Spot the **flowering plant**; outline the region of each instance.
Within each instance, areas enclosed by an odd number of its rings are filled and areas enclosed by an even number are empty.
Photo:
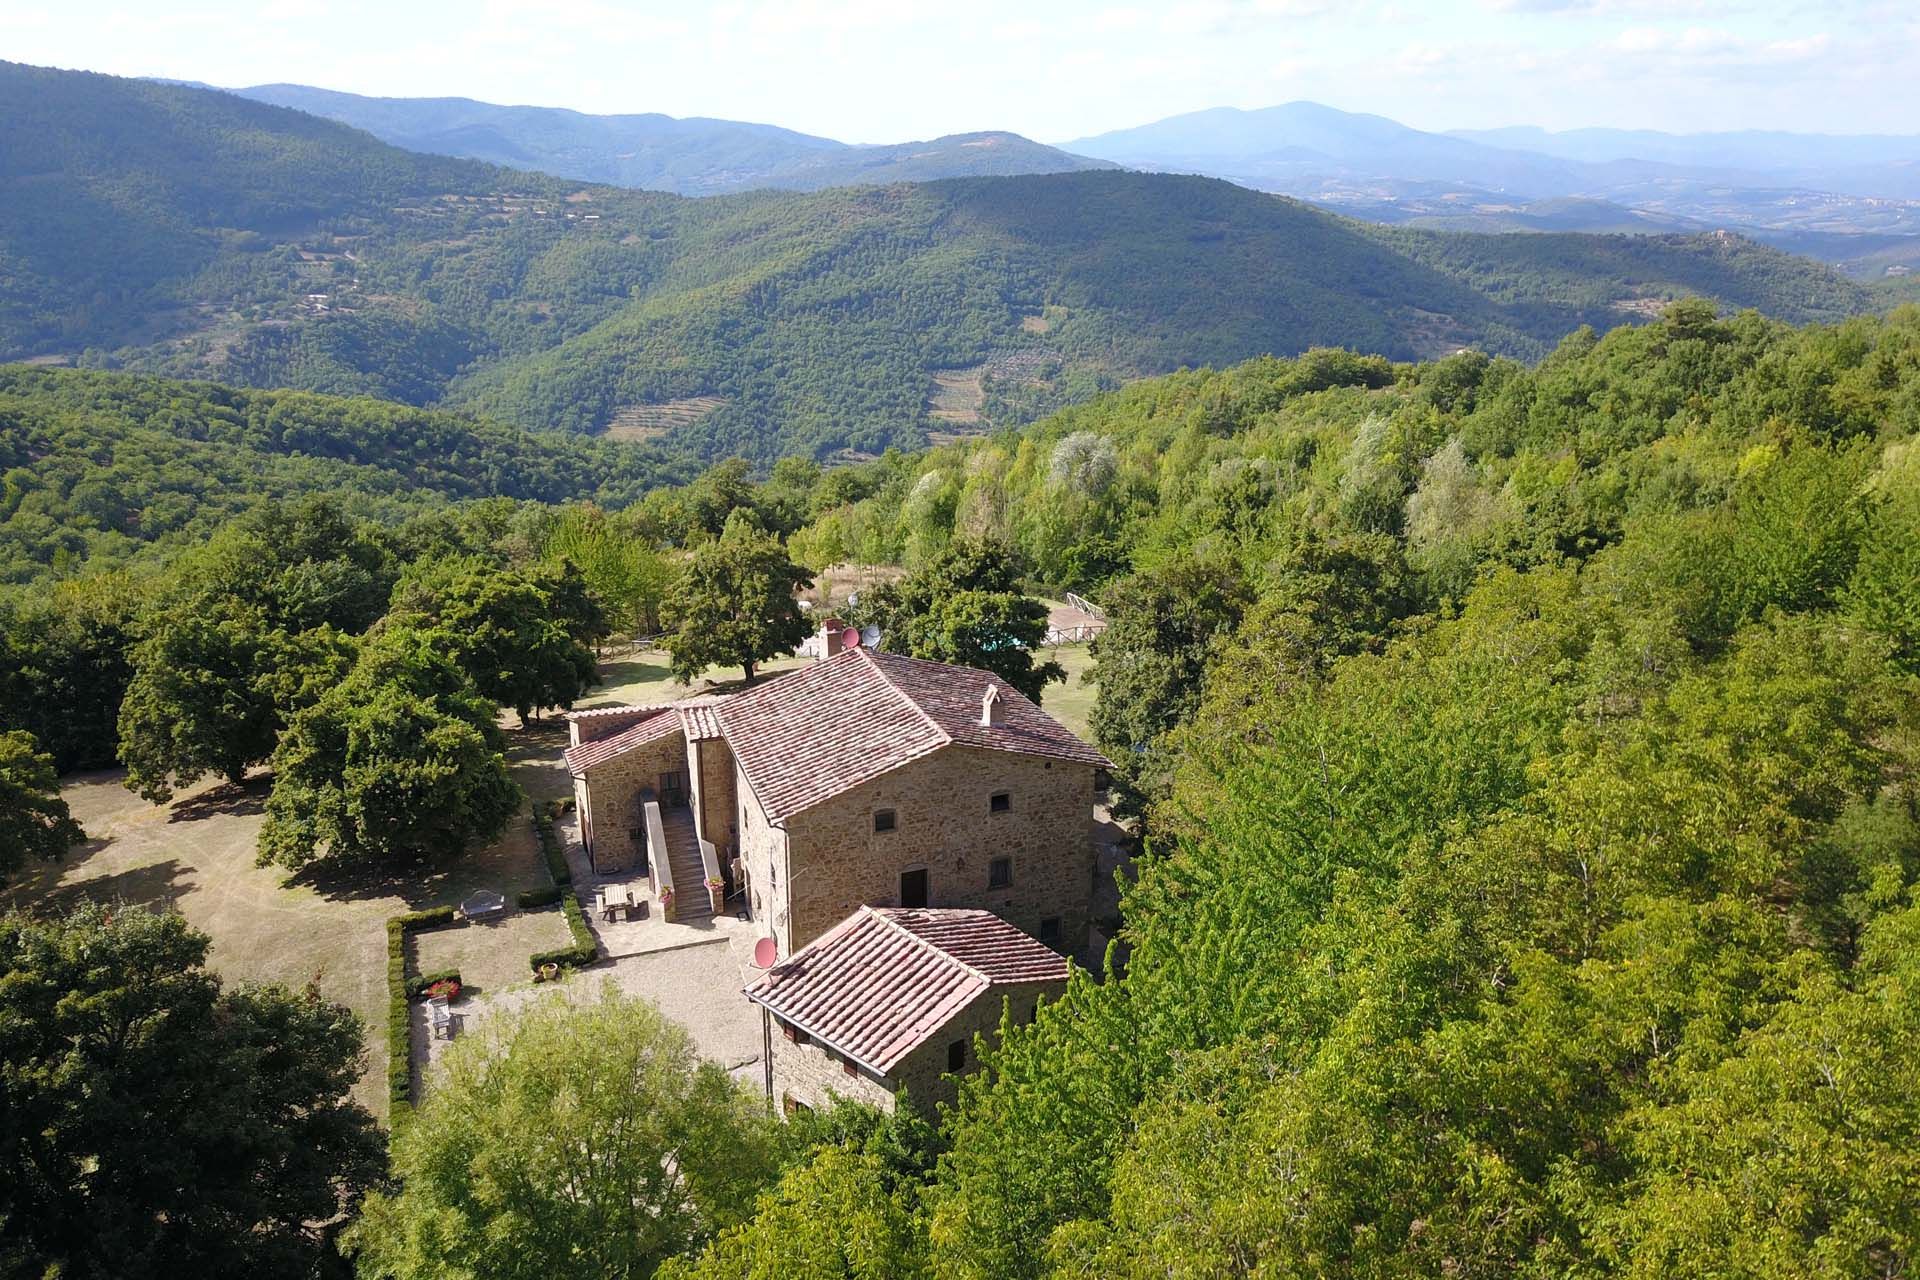
[[[707,887],[711,889],[720,889],[724,887],[724,880],[718,877],[709,877],[706,881]]]
[[[460,983],[453,979],[445,979],[429,985],[426,989],[426,994],[431,998],[443,998],[450,1001],[458,997],[460,989]]]

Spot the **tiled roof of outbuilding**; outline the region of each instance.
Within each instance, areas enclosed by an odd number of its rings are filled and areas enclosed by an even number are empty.
[[[779,822],[848,789],[951,744],[1045,756],[1107,768],[1107,759],[1001,680],[985,671],[873,651],[863,646],[779,677],[761,688],[729,698],[717,710],[721,727],[751,788],[772,821]],[[998,689],[1002,723],[987,727],[980,723],[982,699],[989,685]]]
[[[993,985],[1066,980],[1067,961],[1008,922],[984,910],[863,908],[744,988],[750,1000],[877,1073],[885,1075]]]
[[[589,741],[565,749],[564,760],[571,775],[578,776],[641,745],[656,741],[681,728],[680,718],[671,708],[661,709],[629,728],[605,738]]]
[[[569,713],[569,718],[589,721],[624,716],[639,717],[639,722],[617,733],[568,748],[563,756],[571,774],[577,776],[638,746],[661,739],[676,728],[681,729],[689,742],[722,736],[715,709],[725,699],[724,695],[704,694],[663,706],[610,706]]]

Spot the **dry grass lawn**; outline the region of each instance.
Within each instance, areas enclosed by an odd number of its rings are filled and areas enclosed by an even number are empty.
[[[1049,684],[1043,692],[1042,707],[1086,742],[1093,742],[1089,724],[1097,687],[1083,678],[1095,665],[1087,644],[1082,643],[1043,650],[1042,656],[1060,662],[1069,674],[1066,684]]]
[[[289,879],[281,869],[255,867],[253,857],[270,778],[258,772],[241,788],[218,782],[194,787],[167,805],[151,805],[123,788],[119,770],[69,776],[61,791],[90,838],[60,863],[30,867],[0,894],[0,907],[51,911],[84,899],[176,909],[213,940],[209,962],[226,980],[316,985],[322,993],[354,1010],[366,1025],[368,1070],[354,1093],[374,1113],[385,1118],[385,921],[394,914],[440,903],[455,903],[482,886],[512,895],[549,883],[527,816],[515,818],[499,842],[452,865],[403,874],[307,872]],[[474,927],[440,935],[485,952],[484,939],[499,940],[502,954],[473,960],[476,982],[500,981],[498,972],[524,973],[530,951],[565,944],[566,932],[557,912],[544,912],[504,921],[499,932]],[[509,734],[515,775],[534,796],[566,794],[567,781],[553,763],[565,734],[548,724]]]

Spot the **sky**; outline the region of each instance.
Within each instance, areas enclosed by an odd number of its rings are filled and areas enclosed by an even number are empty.
[[[1052,143],[1213,106],[1259,107],[1301,99],[1388,116],[1420,129],[1614,126],[1687,132],[1760,127],[1839,133],[1920,133],[1920,2],[1701,0],[1180,0],[1168,4],[1096,0],[799,0],[672,3],[566,0],[199,0],[0,0],[0,58],[41,65],[192,80],[230,87],[285,81],[379,96],[456,96],[611,113],[653,111],[773,123],[850,142],[891,142],[980,129],[1008,129]]]

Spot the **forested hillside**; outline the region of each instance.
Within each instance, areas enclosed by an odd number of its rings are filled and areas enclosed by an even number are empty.
[[[1014,1025],[934,1136],[905,1129],[820,1147],[679,1277],[768,1274],[858,1252],[888,1276],[1505,1275],[1834,1277],[1905,1274],[1920,1254],[1911,1188],[1920,1168],[1920,454],[1920,313],[1798,331],[1684,304],[1644,328],[1571,336],[1535,371],[1469,354],[1405,369],[1333,352],[1148,381],[1015,436],[848,474],[790,543],[802,557],[931,558],[956,537],[1012,540],[1047,581],[1093,590],[1112,621],[1097,647],[1095,727],[1145,816],[1149,847],[1123,897],[1122,969],[1081,980],[1031,1025]]]
[[[502,497],[552,503],[589,499],[622,507],[674,473],[642,446],[519,430],[449,412],[293,391],[265,391],[120,374],[32,369],[0,366],[0,582],[24,582],[120,567],[136,559],[159,561],[174,549],[200,543],[236,515],[266,500],[330,494],[351,514],[391,522],[469,498]]]
[[[1866,295],[1821,267],[1730,237],[1462,237],[1362,226],[1295,203],[1200,178],[1100,172],[691,200],[573,183],[399,151],[340,126],[213,91],[0,65],[0,135],[11,159],[0,180],[0,357],[56,356],[147,371],[477,409],[519,424],[658,440],[681,457],[861,454],[1021,421],[1139,375],[1333,343],[1404,359],[1472,346],[1529,359],[1579,323],[1608,327],[1689,293],[1795,320],[1832,319],[1867,308]]]
[[[1906,1274],[1920,1249],[1920,792],[1920,309],[1801,329],[1691,301],[1642,326],[1572,334],[1535,368],[1471,352],[1413,365],[1331,349],[1143,381],[1018,432],[831,470],[790,458],[760,485],[729,463],[614,513],[491,502],[370,526],[323,502],[262,503],[145,580],[96,573],[0,598],[0,725],[29,728],[61,764],[99,763],[117,740],[144,787],[275,761],[273,805],[298,815],[332,784],[314,766],[381,678],[455,679],[441,646],[491,680],[512,676],[465,620],[496,610],[549,624],[526,643],[552,658],[533,704],[580,688],[579,639],[656,602],[676,563],[746,543],[817,567],[848,559],[951,568],[988,547],[1028,562],[1030,587],[1080,587],[1105,606],[1093,725],[1147,844],[1123,891],[1114,963],[1003,1036],[936,1127],[840,1111],[786,1132],[804,1146],[724,1174],[726,1216],[689,1219],[648,1245],[676,1277],[805,1274],[850,1255],[885,1277],[1478,1274],[1799,1278]],[[488,1234],[484,1204],[410,1219],[404,1189],[356,1230],[368,1272],[426,1275]],[[434,687],[431,715],[478,742],[502,696]],[[140,399],[152,384],[59,377],[45,394]],[[396,1148],[407,1170],[451,1140],[427,1113]],[[385,766],[407,775],[409,739],[379,736]]]

